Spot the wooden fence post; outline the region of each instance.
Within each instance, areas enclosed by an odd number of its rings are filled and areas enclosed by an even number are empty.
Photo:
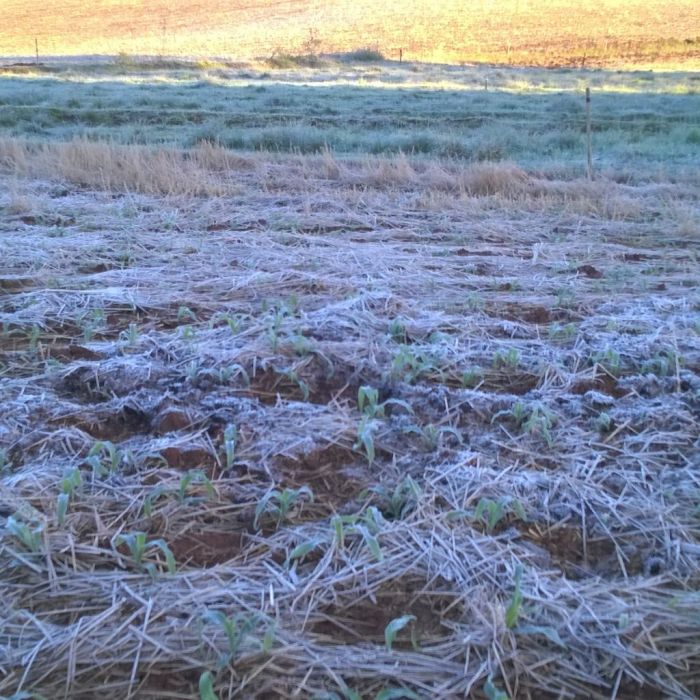
[[[591,96],[590,87],[586,87],[586,125],[587,147],[587,175],[589,180],[592,180],[594,176],[592,158],[592,146],[591,123]]]

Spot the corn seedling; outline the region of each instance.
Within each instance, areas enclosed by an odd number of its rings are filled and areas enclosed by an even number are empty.
[[[611,348],[607,348],[605,351],[594,354],[591,359],[591,364],[600,366],[609,373],[614,376],[618,376],[622,366],[621,357],[618,352]]]
[[[160,484],[153,489],[145,498],[143,502],[142,509],[143,516],[147,518],[151,518],[155,502],[168,493],[168,491],[164,485]]]
[[[365,414],[362,418],[358,426],[357,439],[352,449],[362,449],[370,467],[375,459],[374,431],[376,426]]]
[[[548,333],[550,339],[555,340],[572,340],[576,335],[577,330],[575,325],[572,322],[564,325],[560,324],[555,324],[550,327]]]
[[[316,539],[312,539],[301,543],[294,547],[288,555],[285,562],[285,567],[290,568],[294,562],[298,560],[300,561],[312,551],[322,544],[322,540]]]
[[[485,694],[488,700],[510,700],[508,695],[504,692],[497,688],[494,684],[491,676],[490,675],[483,687],[484,694]]]
[[[394,319],[390,322],[388,330],[391,337],[395,342],[403,344],[407,342],[407,331],[404,322],[400,319]]]
[[[286,378],[291,382],[296,385],[302,394],[303,401],[308,401],[310,396],[310,389],[308,383],[303,379],[299,377],[295,370],[289,370],[283,373]]]
[[[393,376],[398,377],[409,383],[415,382],[416,380],[430,372],[437,372],[442,375],[433,360],[422,353],[415,351],[404,344],[394,357],[392,363],[392,368],[391,372]]]
[[[30,353],[34,355],[37,353],[39,341],[41,333],[41,329],[37,324],[33,324],[28,334],[28,340]]]
[[[8,454],[6,449],[0,447],[0,474],[2,474],[5,470],[9,468],[9,459]]]
[[[601,412],[593,421],[593,426],[596,431],[604,435],[612,431],[615,424],[614,419],[606,412]]]
[[[443,439],[446,434],[450,434],[454,436],[461,445],[462,437],[459,432],[450,426],[437,426],[431,423],[421,427],[415,426],[409,426],[404,432],[417,434],[420,438],[425,448],[429,451],[435,451],[442,445]]]
[[[130,323],[126,330],[122,331],[120,335],[120,339],[128,345],[132,346],[136,344],[139,338],[139,330],[137,324]]]
[[[666,377],[675,375],[682,363],[681,360],[673,350],[667,350],[656,354],[652,359],[646,361],[642,364],[641,371],[644,374],[653,374],[659,377]]]
[[[297,332],[292,338],[292,346],[295,354],[299,356],[304,357],[310,354],[313,347],[311,341],[302,334]]]
[[[298,489],[273,490],[267,493],[258,503],[255,510],[254,527],[259,530],[261,518],[265,515],[270,515],[275,519],[277,528],[287,520],[292,509],[298,504],[303,503],[305,499],[313,503],[313,491],[307,486],[303,486]]]
[[[334,542],[339,550],[345,549],[346,537],[359,534],[362,539],[376,561],[381,561],[383,557],[379,543],[374,534],[379,530],[383,519],[377,509],[373,507],[366,512],[362,518],[358,515],[341,516],[336,514],[331,520],[331,528],[333,532]]]
[[[505,368],[512,369],[516,369],[520,362],[520,355],[517,349],[511,348],[506,352],[498,351],[494,354],[493,361],[493,367],[496,369]]]
[[[20,542],[23,547],[30,552],[35,554],[39,552],[41,548],[43,523],[33,527],[20,520],[15,516],[9,516],[6,522],[5,529]]]
[[[201,470],[190,470],[181,476],[177,493],[179,503],[195,503],[203,499],[197,497],[187,496],[187,490],[191,484],[199,484],[203,485],[207,498],[211,500],[216,497],[216,491],[211,482]]]
[[[235,455],[238,436],[237,429],[235,425],[230,424],[224,429],[223,444],[225,455],[226,467],[229,471],[233,468],[235,461]]]
[[[93,478],[96,476],[100,478],[108,474],[116,472],[120,465],[129,460],[128,456],[125,452],[118,450],[114,444],[110,441],[101,441],[95,443],[89,452],[86,461],[93,471]]]
[[[474,311],[478,311],[482,310],[486,306],[482,297],[475,293],[470,293],[467,297],[466,301],[466,305],[469,310]]]
[[[245,615],[240,613],[230,617],[217,610],[207,610],[202,617],[203,621],[220,627],[226,636],[228,647],[227,653],[221,656],[220,661],[220,666],[223,667],[234,659],[240,650],[246,639],[259,624],[260,618],[256,615]]]
[[[213,683],[213,677],[210,671],[206,671],[201,674],[199,680],[198,687],[200,700],[219,700],[214,690]]]
[[[101,309],[93,309],[88,318],[83,318],[80,320],[83,333],[83,342],[89,342],[93,339],[95,332],[104,322],[104,311]]]
[[[369,490],[380,498],[380,503],[379,507],[382,513],[390,520],[400,520],[417,507],[419,501],[422,493],[420,487],[409,475],[390,491],[383,486],[379,486],[373,487]]]
[[[379,393],[377,389],[370,386],[364,385],[359,388],[358,393],[358,407],[359,411],[369,418],[380,418],[385,416],[385,407],[388,405],[397,405],[402,407],[410,413],[413,412],[411,407],[407,402],[397,399],[389,399],[379,404]]]
[[[556,422],[556,415],[544,407],[539,405],[528,407],[523,401],[516,401],[513,405],[511,409],[497,412],[492,418],[492,423],[500,419],[505,418],[513,421],[518,428],[531,435],[539,435],[543,437],[549,447],[553,447],[553,439],[550,431]]]
[[[380,690],[375,696],[374,700],[420,700],[420,697],[414,692],[406,688],[400,687],[391,687]]]
[[[509,604],[506,610],[505,617],[505,622],[508,629],[512,629],[517,626],[521,612],[523,598],[521,588],[521,584],[523,569],[521,565],[517,565],[516,568],[514,582],[514,590]]]
[[[386,626],[384,635],[385,637],[385,645],[388,652],[392,652],[392,647],[396,637],[399,632],[411,623],[415,622],[416,618],[414,615],[405,615],[391,620]],[[412,639],[415,647],[414,632],[412,632]]]
[[[201,366],[198,360],[194,359],[188,363],[186,367],[185,372],[186,377],[191,383],[196,381],[197,378],[201,369]]]
[[[462,386],[465,388],[477,388],[484,380],[483,370],[479,367],[473,367],[463,373],[461,379]]]
[[[116,546],[125,545],[128,549],[131,557],[138,569],[146,571],[154,578],[158,570],[153,562],[144,561],[145,557],[149,550],[159,550],[165,558],[166,567],[169,573],[174,573],[176,568],[175,560],[171,550],[163,539],[147,541],[147,536],[145,532],[135,532],[115,536],[113,541]]]
[[[68,506],[75,491],[79,490],[82,485],[82,476],[80,471],[77,467],[71,469],[65,473],[60,483],[60,493],[57,499],[57,519],[60,526],[64,524]]]
[[[186,306],[179,306],[177,314],[177,318],[178,322],[187,319],[194,321],[196,321],[196,316],[193,311]]]
[[[180,335],[183,340],[190,343],[194,341],[196,337],[196,331],[193,326],[187,324],[182,326],[180,330]]]

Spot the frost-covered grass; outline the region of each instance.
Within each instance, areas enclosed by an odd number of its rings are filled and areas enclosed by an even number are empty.
[[[691,165],[700,157],[700,100],[696,75],[679,73],[672,74],[558,71],[420,66],[330,64],[317,69],[275,70],[257,66],[208,69],[181,62],[174,67],[138,62],[133,67],[122,64],[72,64],[53,73],[5,74],[0,80],[0,133],[40,140],[69,140],[77,136],[126,143],[190,147],[207,140],[233,150],[314,153],[329,149],[338,154],[409,154],[472,161],[513,160],[535,166],[554,163],[579,164],[585,159],[583,88],[589,84],[593,91],[594,157],[600,167],[658,168],[668,164]]]

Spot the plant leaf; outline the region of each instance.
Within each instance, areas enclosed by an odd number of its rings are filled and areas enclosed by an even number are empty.
[[[213,678],[211,672],[207,671],[201,674],[199,680],[199,690],[200,700],[218,700],[218,697],[215,693],[213,687]]]
[[[393,643],[398,632],[411,622],[416,620],[415,615],[405,615],[394,619],[385,627],[385,642],[387,651],[391,652]]]
[[[397,700],[401,699],[410,700],[420,700],[419,696],[414,692],[405,688],[386,688],[381,691],[375,696],[375,700]]]

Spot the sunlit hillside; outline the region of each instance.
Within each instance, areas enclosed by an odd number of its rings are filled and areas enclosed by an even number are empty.
[[[343,51],[370,46],[395,59],[402,48],[406,59],[446,61],[476,61],[514,64],[596,66],[700,65],[700,8],[696,0],[607,0],[577,4],[562,0],[418,0],[410,2],[379,3],[374,0],[154,0],[54,0],[47,5],[26,0],[2,0],[3,27],[0,31],[0,55],[33,55],[36,37],[43,55],[139,53],[247,58],[279,52],[294,53]]]

